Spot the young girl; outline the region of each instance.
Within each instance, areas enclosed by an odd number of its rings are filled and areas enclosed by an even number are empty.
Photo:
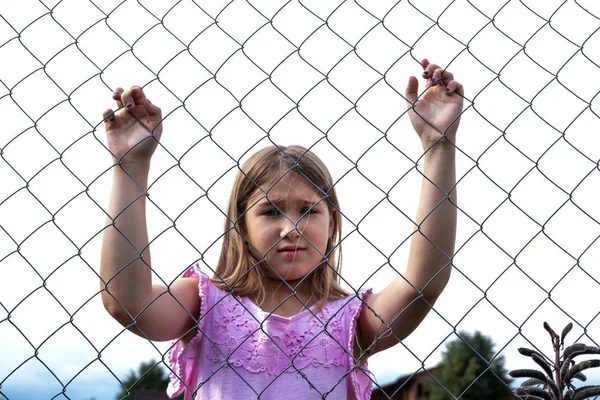
[[[185,392],[185,399],[369,399],[373,382],[366,361],[370,355],[395,345],[408,336],[423,320],[449,280],[456,233],[455,139],[463,104],[463,89],[450,73],[424,59],[422,64],[428,87],[419,98],[417,78],[411,76],[406,90],[410,119],[424,146],[424,178],[407,270],[379,293],[366,290],[349,294],[340,286],[341,213],[332,179],[325,165],[311,152],[299,146],[273,146],[258,151],[240,168],[229,199],[221,254],[211,279],[195,264],[168,287],[151,282],[151,262],[145,216],[145,199],[150,160],[162,134],[162,111],[148,100],[140,87],[116,90],[113,97],[120,109],[104,113],[108,144],[116,162],[108,212],[110,217],[103,239],[101,266],[102,299],[106,308],[115,319],[136,334],[153,341],[174,341],[166,361],[171,369],[170,398]]]

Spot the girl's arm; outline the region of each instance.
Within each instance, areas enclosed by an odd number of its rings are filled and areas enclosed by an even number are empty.
[[[199,310],[198,279],[177,279],[168,289],[165,285],[152,284],[151,262],[146,223],[146,193],[150,160],[162,132],[162,118],[160,109],[148,102],[141,88],[134,87],[125,92],[119,87],[113,97],[121,109],[113,114],[109,109],[104,114],[108,143],[116,163],[113,169],[113,182],[110,197],[107,224],[103,236],[100,271],[103,304],[109,313],[120,323],[135,333],[150,340],[163,341],[179,338],[192,329]],[[126,104],[132,104],[128,110]]]
[[[415,221],[417,225],[413,234],[406,273],[393,281],[379,293],[368,296],[366,300],[368,307],[363,307],[358,324],[363,347],[375,343],[369,354],[389,348],[405,338],[420,324],[444,289],[450,277],[456,236],[457,205],[455,162],[455,139],[463,103],[463,86],[453,80],[453,75],[424,59],[422,63],[425,77],[432,86],[419,98],[417,78],[411,77],[406,92],[409,103],[411,121],[421,139],[425,153],[422,189]]]

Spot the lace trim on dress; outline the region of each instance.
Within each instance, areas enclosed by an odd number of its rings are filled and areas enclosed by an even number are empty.
[[[199,279],[200,313],[196,334],[184,348],[180,340],[173,340],[171,348],[168,353],[168,360],[172,370],[170,373],[170,381],[166,392],[171,399],[185,391],[184,400],[190,400],[192,395],[193,386],[196,373],[198,358],[199,343],[202,337],[203,328],[205,324],[205,317],[210,300],[208,299],[209,291],[208,277],[202,273],[198,264],[194,264],[184,272],[183,277],[188,278],[190,277]]]
[[[348,346],[349,352],[350,350],[349,359],[350,365],[354,365],[355,363],[353,351],[357,325],[358,320],[364,305],[363,302],[366,296],[370,295],[372,293],[372,289],[364,289],[359,291],[358,296],[351,301],[350,312],[351,324],[349,325]],[[354,391],[355,399],[369,399],[371,396],[372,386],[370,377],[366,375],[368,371],[368,362],[364,361],[361,365],[354,368],[350,375],[351,387]]]

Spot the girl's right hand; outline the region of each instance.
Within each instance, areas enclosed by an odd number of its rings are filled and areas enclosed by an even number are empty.
[[[158,144],[163,130],[161,109],[150,102],[146,97],[141,87],[134,86],[125,91],[118,86],[112,96],[116,102],[119,109],[115,112],[108,108],[103,114],[107,136],[108,146],[116,162],[133,165],[149,165],[150,159]]]

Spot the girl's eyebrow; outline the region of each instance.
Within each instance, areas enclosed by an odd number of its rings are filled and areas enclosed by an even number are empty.
[[[256,205],[260,207],[275,205],[275,206],[280,207],[291,201],[287,198],[281,198],[283,199],[275,198],[268,198],[265,196],[260,199],[260,200]],[[322,203],[322,199],[301,199],[300,204],[310,207],[315,207]]]

